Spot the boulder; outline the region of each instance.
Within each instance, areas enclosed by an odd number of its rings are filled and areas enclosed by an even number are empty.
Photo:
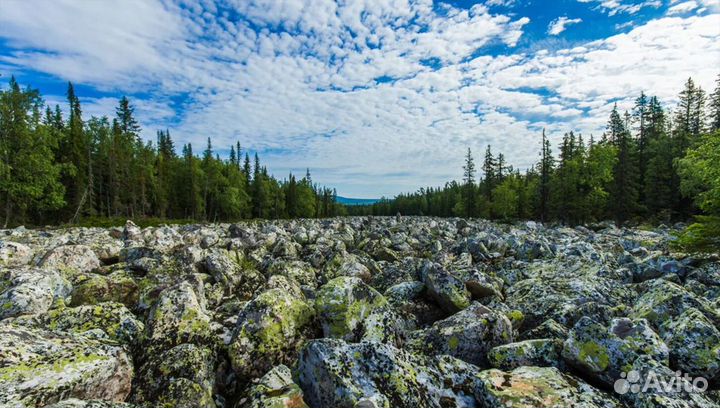
[[[130,357],[123,348],[116,345],[82,336],[50,332],[38,329],[26,328],[0,323],[0,405],[12,407],[32,407],[48,405],[67,398],[94,399],[122,402],[130,392],[133,373],[133,365]]]
[[[89,247],[85,245],[61,245],[48,251],[39,262],[39,266],[45,269],[55,270],[68,273],[75,273],[80,272],[84,273],[93,271],[101,266],[100,260],[94,251]]]
[[[644,354],[667,365],[669,364],[669,350],[663,341],[650,327],[647,321],[643,319],[632,320],[628,318],[613,319],[609,327],[596,322],[587,317],[583,317],[573,328],[564,344],[562,354],[566,363],[575,368],[582,375],[610,386],[620,377],[621,372],[627,372],[637,358]]]
[[[677,372],[672,370],[665,365],[654,360],[649,356],[640,356],[628,369],[627,373],[614,384],[613,390],[629,407],[636,408],[714,408],[718,407],[718,401],[713,399],[708,390],[704,389],[709,384],[700,382],[695,383],[685,380],[683,376],[677,377]],[[670,384],[669,388],[665,389],[662,384]]]
[[[27,265],[32,260],[33,252],[29,246],[19,243],[10,241],[0,241],[0,265],[11,266],[16,266]]]
[[[309,342],[300,354],[298,366],[298,379],[307,403],[313,407],[353,408],[358,407],[411,407],[424,408],[445,406],[463,408],[480,407],[475,397],[476,391],[481,385],[476,377],[477,368],[461,361],[448,356],[433,358],[418,356],[385,344],[367,342],[348,344],[341,340],[331,339],[322,339]]]
[[[304,299],[279,288],[266,290],[244,306],[240,313],[228,347],[228,352],[233,368],[240,378],[256,378],[261,377],[277,364],[292,364],[304,342],[311,336],[313,329],[311,325],[315,312],[313,306]]]
[[[319,289],[315,302],[315,308],[323,330],[323,337],[338,338],[348,341],[357,341],[362,337],[365,327],[365,322],[367,318],[387,305],[387,300],[377,291],[364,283],[361,279],[353,277],[341,277],[331,280]]]
[[[561,355],[563,346],[563,342],[556,339],[533,339],[499,346],[492,348],[487,354],[488,361],[491,366],[503,370],[513,370],[522,366],[553,367],[564,368]]]
[[[661,326],[660,333],[670,350],[670,358],[671,366],[676,368],[695,377],[700,376],[712,381],[720,375],[720,332],[707,317],[695,308],[688,308],[681,315],[666,322]]]
[[[482,397],[481,406],[485,408],[506,408],[567,407],[590,408],[615,408],[620,406],[618,401],[614,398],[585,383],[578,379],[563,373],[554,367],[519,367],[509,372],[493,369],[483,371],[478,375],[482,387],[479,393]]]
[[[426,263],[421,272],[421,277],[430,298],[449,314],[455,313],[462,310],[470,305],[470,294],[466,288],[464,283],[449,273],[439,265],[430,263]]]
[[[160,403],[175,406],[205,408],[215,408],[213,397],[213,389],[215,382],[215,359],[214,352],[208,348],[192,344],[184,343],[163,352],[150,356],[144,363],[139,371],[135,381],[131,400],[136,403]]]
[[[19,317],[12,320],[13,324],[25,327],[40,328],[46,328],[53,331],[60,331],[74,333],[84,333],[92,330],[99,329],[110,339],[127,344],[134,343],[143,332],[144,326],[123,304],[109,302],[86,306],[74,307],[61,307],[36,315]]]
[[[70,294],[71,286],[69,282],[58,273],[54,271],[35,268],[28,269],[17,269],[6,272],[3,279],[5,288],[0,294],[0,319],[22,315],[42,313],[48,310],[55,304],[64,300]]]
[[[249,400],[243,407],[252,408],[309,408],[303,399],[303,393],[299,386],[293,382],[292,375],[290,369],[284,365],[280,365],[273,368],[255,384],[251,388]]]
[[[149,348],[167,349],[183,343],[210,344],[215,341],[210,325],[210,318],[207,313],[202,293],[185,280],[180,283],[164,290],[160,294],[158,299],[149,312],[145,328],[144,341]]]
[[[91,305],[103,302],[118,302],[123,304],[130,308],[134,308],[138,304],[140,292],[140,287],[131,273],[124,270],[118,270],[107,275],[89,274],[85,276],[74,285],[71,302],[72,305]]]
[[[474,302],[466,309],[446,319],[436,322],[429,328],[408,333],[406,348],[429,355],[449,355],[472,364],[483,366],[488,366],[487,354],[493,347],[511,342],[513,338],[512,326],[506,315],[494,311],[479,303]]]

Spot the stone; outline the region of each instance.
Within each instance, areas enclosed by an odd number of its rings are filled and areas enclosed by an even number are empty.
[[[281,364],[291,364],[304,343],[311,335],[313,330],[311,325],[315,312],[313,306],[302,298],[289,293],[279,288],[263,292],[245,305],[238,316],[237,323],[228,346],[228,352],[234,371],[242,378],[256,378],[261,377],[274,366]]]
[[[63,302],[70,293],[72,288],[70,283],[58,273],[54,271],[35,268],[10,270],[4,274],[5,290],[0,293],[0,319],[27,314],[35,314],[45,312],[58,302]]]
[[[407,349],[430,355],[449,355],[472,364],[488,367],[487,355],[491,348],[503,344],[510,343],[513,339],[512,326],[506,315],[494,311],[479,303],[475,302],[466,309],[444,320],[437,321],[429,328],[408,333],[406,344]]]
[[[303,399],[303,393],[299,386],[293,382],[291,371],[287,366],[281,365],[275,367],[262,377],[257,383],[252,386],[250,393],[250,402],[244,405],[250,408],[309,408]]]
[[[93,329],[100,329],[108,338],[121,343],[130,344],[134,343],[143,332],[145,326],[125,306],[119,303],[108,302],[85,306],[73,307],[59,307],[37,315],[23,316],[13,319],[12,324],[25,327],[39,328],[46,328],[50,330],[82,334]]]
[[[70,273],[75,273],[79,272],[84,273],[90,272],[100,267],[101,263],[95,252],[90,247],[83,245],[62,245],[52,249],[45,254],[39,263],[40,268],[55,270]]]
[[[341,340],[331,339],[321,339],[309,342],[300,354],[298,366],[298,382],[304,393],[304,400],[312,407],[352,408],[357,407],[410,407],[423,408],[447,406],[462,408],[480,407],[474,396],[481,384],[475,375],[478,368],[448,356],[433,358],[418,356],[385,344],[367,342],[348,344]]]
[[[464,283],[446,271],[440,266],[435,264],[427,263],[423,266],[421,273],[422,280],[425,285],[429,297],[436,302],[442,309],[451,314],[462,310],[470,305],[470,294],[466,288]]]
[[[513,370],[519,367],[524,366],[551,367],[564,368],[563,361],[561,355],[563,346],[563,342],[557,339],[535,339],[502,345],[492,348],[487,354],[488,361],[491,366],[503,370]]]
[[[315,308],[323,330],[323,337],[338,338],[348,341],[358,341],[364,330],[365,320],[374,312],[387,305],[387,300],[377,291],[364,283],[361,279],[352,277],[340,277],[332,280],[319,289],[315,302]]]
[[[628,318],[613,319],[609,327],[600,324],[585,316],[570,331],[569,336],[563,347],[562,355],[566,363],[575,368],[581,373],[591,379],[599,381],[609,386],[613,385],[622,372],[628,372],[636,359],[642,355],[646,355],[665,364],[669,364],[669,352],[668,348],[659,336],[650,327],[645,319],[632,320]]]
[[[679,316],[663,323],[660,330],[661,335],[670,350],[670,358],[671,366],[679,369],[685,373],[689,373],[694,377],[704,377],[712,381],[720,375],[720,332],[706,316],[695,308],[688,308]]]
[[[7,324],[0,324],[0,405],[15,407],[31,407],[48,405],[67,398],[94,399],[123,402],[130,392],[133,373],[133,365],[130,357],[122,347],[106,342],[85,337],[15,326]]]
[[[482,371],[478,376],[481,381],[482,408],[504,408],[509,407],[518,408],[555,407],[599,408],[615,408],[621,405],[616,399],[577,379],[561,372],[556,367],[519,367],[509,372],[493,369]]]

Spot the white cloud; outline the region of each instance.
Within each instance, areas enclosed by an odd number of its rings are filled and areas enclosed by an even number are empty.
[[[635,1],[611,0],[576,0],[581,3],[599,3],[596,8],[606,13],[610,16],[614,16],[618,14],[635,14],[644,8],[650,7],[655,8],[660,8],[663,4],[663,2],[659,0],[650,0],[639,2]]]
[[[681,14],[687,13],[693,11],[699,7],[696,1],[687,1],[670,7],[667,12],[668,15]]]
[[[558,35],[564,31],[568,25],[577,24],[581,23],[582,19],[578,18],[572,19],[562,16],[564,17],[559,17],[554,20],[549,24],[548,29],[548,33],[551,35]]]
[[[0,56],[0,68],[36,69],[69,80],[119,92],[149,91],[133,99],[148,139],[159,128],[169,127],[178,146],[188,141],[201,146],[209,136],[220,149],[238,140],[247,148],[267,151],[262,158],[280,177],[292,170],[301,174],[309,165],[316,181],[339,187],[339,194],[354,196],[388,196],[425,185],[438,185],[460,176],[462,157],[468,146],[479,156],[487,144],[503,151],[514,166],[524,167],[536,162],[540,128],[546,127],[554,139],[570,129],[599,134],[615,98],[634,96],[644,89],[671,103],[688,75],[708,88],[717,73],[708,56],[720,56],[718,15],[658,19],[618,35],[572,48],[511,54],[530,19],[487,11],[488,2],[468,10],[433,4],[432,0],[367,0],[352,2],[285,0],[235,0],[234,4],[149,2],[119,2],[110,14],[92,2],[86,7],[57,2],[44,3],[42,22],[35,22],[37,6],[0,0],[0,35],[16,50]],[[115,98],[82,99],[85,114],[114,114]],[[483,55],[485,45],[508,45],[507,55]],[[177,113],[171,98],[189,95]],[[72,31],[55,22],[71,18]],[[629,101],[620,100],[620,107],[629,108]]]

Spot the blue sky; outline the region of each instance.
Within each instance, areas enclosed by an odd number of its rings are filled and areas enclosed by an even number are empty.
[[[197,150],[210,136],[221,153],[237,140],[251,152],[258,151],[272,172],[281,178],[291,171],[302,175],[309,166],[316,182],[337,187],[339,195],[369,198],[387,196],[460,178],[464,151],[470,146],[479,161],[486,145],[504,152],[510,163],[523,169],[536,161],[542,127],[556,140],[569,130],[599,136],[614,103],[627,110],[641,90],[656,95],[671,108],[684,81],[691,75],[704,89],[711,89],[720,67],[720,0],[573,0],[539,1],[500,0],[435,2],[428,0],[226,0],[131,0],[115,1],[47,0],[1,0],[0,5],[0,74],[40,89],[48,104],[63,103],[67,80],[74,82],[86,115],[112,115],[119,96],[127,95],[136,107],[145,138],[154,139],[156,129],[169,129],[178,146],[191,141]]]

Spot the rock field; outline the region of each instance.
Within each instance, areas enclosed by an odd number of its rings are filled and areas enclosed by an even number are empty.
[[[139,228],[129,220],[124,228],[16,229],[0,230],[0,407],[109,408],[131,407],[266,408],[420,408],[427,407],[708,408],[720,406],[720,266],[717,255],[689,256],[671,251],[672,228],[619,229],[608,223],[572,228],[528,222],[506,225],[477,220],[418,217],[316,219]],[[630,372],[672,380],[678,371],[706,379],[710,389],[616,393],[618,382]]]

